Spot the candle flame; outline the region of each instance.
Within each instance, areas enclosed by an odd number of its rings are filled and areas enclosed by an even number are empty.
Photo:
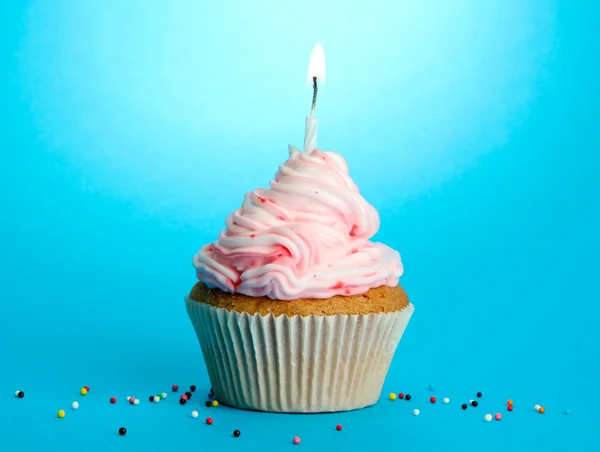
[[[317,77],[319,84],[324,84],[325,82],[326,68],[324,51],[322,46],[319,42],[314,48],[311,55],[308,69],[307,82],[312,85],[313,81],[313,77]]]

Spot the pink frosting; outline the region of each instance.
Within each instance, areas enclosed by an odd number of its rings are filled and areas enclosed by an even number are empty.
[[[335,295],[355,295],[383,285],[396,286],[403,271],[399,253],[383,244],[369,241],[379,229],[379,216],[375,208],[360,195],[359,190],[348,174],[348,164],[338,153],[316,149],[310,154],[301,152],[290,145],[290,158],[280,167],[268,189],[257,189],[247,194],[241,207],[227,217],[226,226],[215,242],[203,246],[193,259],[198,279],[211,287],[217,287],[224,291],[281,300],[291,300],[301,298],[329,298]]]

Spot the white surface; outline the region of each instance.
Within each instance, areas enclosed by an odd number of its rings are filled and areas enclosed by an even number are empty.
[[[186,307],[199,341],[212,385],[217,399],[226,405],[247,409],[278,412],[327,412],[352,410],[372,405],[378,401],[391,360],[414,309],[411,304],[400,312],[362,315],[346,315],[294,317],[239,313],[186,299]]]
[[[315,116],[307,116],[306,119],[305,129],[304,148],[304,152],[309,153],[316,149],[317,138],[318,122]]]

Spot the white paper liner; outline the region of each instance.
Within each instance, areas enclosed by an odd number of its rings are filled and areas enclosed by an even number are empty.
[[[359,409],[376,403],[380,396],[383,384],[395,351],[414,309],[412,304],[398,312],[361,315],[303,316],[297,315],[292,317],[241,313],[211,306],[185,297],[186,307],[200,344],[212,386],[219,402],[236,408],[276,412],[329,412]]]

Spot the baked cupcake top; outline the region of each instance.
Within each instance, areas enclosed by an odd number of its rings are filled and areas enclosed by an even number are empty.
[[[357,186],[349,176],[347,163],[338,153],[316,149],[310,153],[303,153],[290,145],[290,157],[278,170],[268,189],[256,189],[246,194],[242,206],[227,217],[226,227],[215,241],[202,247],[193,260],[198,279],[209,287],[218,288],[225,292],[282,300],[294,300],[302,298],[315,298],[322,299],[340,295],[360,295],[372,288],[397,285],[403,269],[399,253],[384,244],[370,241],[379,228],[379,216],[375,208],[362,197]]]

